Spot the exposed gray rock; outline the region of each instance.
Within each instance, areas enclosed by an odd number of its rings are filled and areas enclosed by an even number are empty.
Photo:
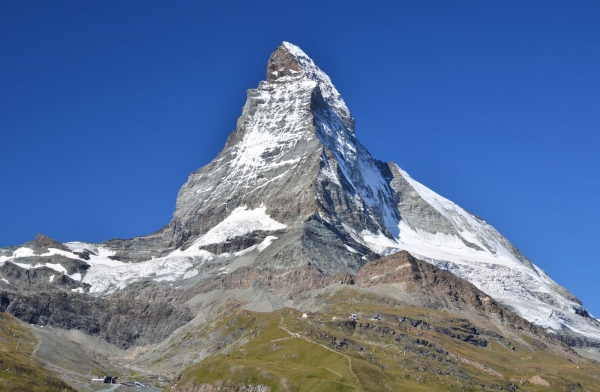
[[[44,265],[48,263],[53,264],[59,264],[67,270],[67,274],[71,275],[77,273],[84,274],[90,266],[89,264],[82,260],[67,257],[60,255],[54,255],[50,256],[36,256],[15,258],[12,262],[31,265],[32,267],[38,265]]]
[[[12,290],[25,291],[43,291],[60,289],[65,290],[74,290],[80,288],[85,291],[89,291],[89,286],[73,279],[63,273],[59,272],[47,267],[43,267],[28,269],[23,268],[11,262],[8,261],[0,266],[0,275],[10,282],[6,287]]]
[[[190,321],[193,317],[188,309],[162,300],[150,301],[136,299],[132,292],[120,293],[104,298],[93,297],[88,295],[55,290],[28,292],[0,290],[0,304],[7,312],[27,323],[51,326],[67,330],[76,329],[93,336],[98,336],[124,350],[133,345],[144,345],[162,341],[180,326]]]
[[[37,234],[33,242],[34,249],[36,252],[36,254],[41,254],[47,252],[49,248],[53,248],[58,249],[63,251],[72,252],[69,248],[61,243],[53,239],[42,234]]]

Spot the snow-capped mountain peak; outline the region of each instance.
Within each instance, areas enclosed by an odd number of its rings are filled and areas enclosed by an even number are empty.
[[[297,46],[284,41],[273,53],[269,59],[267,70],[267,81],[272,82],[285,82],[294,81],[303,77],[309,80],[316,82],[320,89],[321,94],[324,100],[333,108],[336,113],[353,132],[354,121],[343,99],[327,74],[321,70],[309,56]]]
[[[172,221],[157,233],[128,240],[112,240],[95,247],[111,256],[90,258],[90,268],[82,281],[91,285],[91,292],[102,294],[123,288],[141,279],[174,282],[193,278],[199,281],[244,266],[289,270],[310,266],[326,276],[345,274],[356,275],[365,263],[378,257],[403,250],[469,281],[486,293],[534,323],[554,330],[569,329],[575,333],[600,340],[600,330],[577,299],[534,265],[491,225],[416,181],[397,165],[376,160],[358,140],[350,112],[330,78],[297,46],[285,42],[271,54],[267,64],[267,78],[254,89],[250,89],[240,117],[224,148],[212,162],[191,174],[179,192]],[[0,255],[1,261],[16,257],[14,253]]]

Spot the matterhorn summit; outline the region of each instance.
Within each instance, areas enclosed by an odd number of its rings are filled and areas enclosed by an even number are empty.
[[[566,341],[577,338],[600,342],[600,326],[573,295],[552,280],[488,223],[419,183],[397,165],[376,160],[356,137],[354,119],[331,79],[297,46],[284,41],[271,55],[267,63],[266,80],[250,90],[235,129],[230,135],[223,149],[212,162],[192,173],[179,192],[172,221],[156,233],[127,240],[116,239],[99,244],[72,242],[61,244],[33,242],[0,250],[0,264],[31,271],[44,269],[50,283],[54,284],[53,275],[61,273],[68,277],[69,289],[99,301],[150,284],[182,298],[184,291],[193,294],[236,287],[266,289],[273,309],[294,305],[298,293],[336,282],[354,282],[362,268],[371,261],[402,251],[467,281],[523,318]],[[7,284],[0,282],[0,288],[11,289],[10,276],[1,271]],[[170,332],[182,322],[165,329]]]

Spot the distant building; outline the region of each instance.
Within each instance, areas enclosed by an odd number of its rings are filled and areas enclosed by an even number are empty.
[[[95,378],[91,379],[91,383],[103,383],[116,384],[119,382],[117,381],[118,377],[108,376],[103,377],[105,378]]]
[[[307,312],[302,315],[302,318],[314,318],[314,314],[311,312]]]

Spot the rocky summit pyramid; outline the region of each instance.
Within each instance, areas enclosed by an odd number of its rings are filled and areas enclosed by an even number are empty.
[[[99,244],[76,242],[61,244],[41,235],[33,242],[0,250],[0,288],[29,287],[38,279],[55,286],[58,273],[63,286],[101,304],[106,309],[126,298],[161,298],[175,322],[151,327],[157,337],[144,337],[149,343],[158,342],[194,316],[176,304],[212,290],[259,288],[244,298],[261,310],[271,310],[293,305],[302,291],[322,288],[335,282],[368,284],[379,281],[378,274],[365,278],[364,266],[372,261],[402,251],[465,280],[512,311],[569,344],[600,347],[600,323],[589,315],[579,300],[544,273],[489,224],[411,178],[398,164],[379,161],[357,140],[353,118],[330,78],[298,47],[284,41],[268,59],[266,80],[250,91],[235,129],[214,161],[192,173],[179,192],[172,221],[156,233],[127,240],[116,239]],[[3,306],[18,316],[35,306],[15,293],[6,296]],[[109,340],[127,349],[135,341],[135,334]],[[90,329],[108,336],[114,326]],[[28,284],[22,283],[23,270],[27,270]]]

